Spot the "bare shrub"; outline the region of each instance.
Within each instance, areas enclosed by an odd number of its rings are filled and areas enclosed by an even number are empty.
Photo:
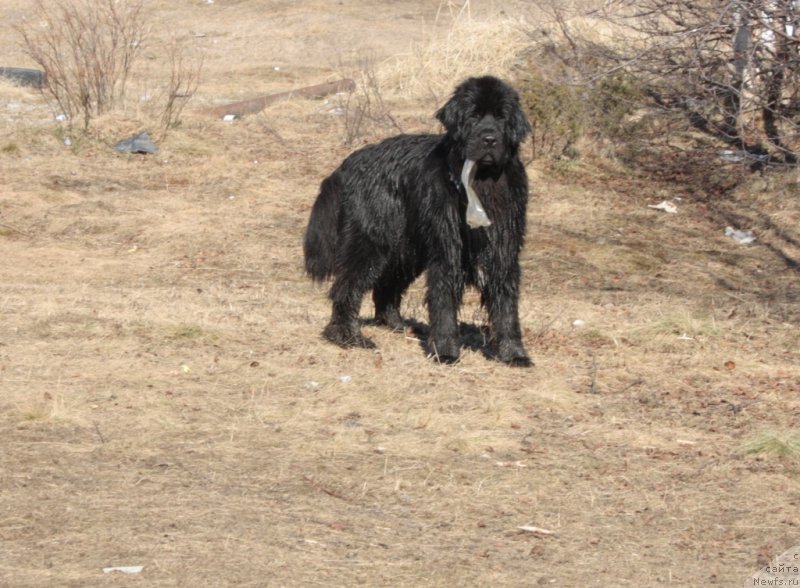
[[[388,128],[402,133],[402,129],[394,118],[385,102],[376,73],[374,61],[372,58],[362,58],[356,79],[356,90],[348,95],[341,108],[343,117],[344,131],[343,142],[350,147],[358,140],[377,131],[385,132]]]
[[[182,111],[196,92],[200,82],[200,78],[203,62],[202,58],[193,61],[187,56],[184,47],[173,39],[168,48],[167,55],[169,71],[169,77],[166,83],[160,117],[162,136],[179,124]]]
[[[666,114],[680,114],[693,129],[730,145],[752,161],[797,165],[800,144],[800,9],[792,0],[728,0],[720,2],[685,0],[625,0],[605,4],[603,9],[580,15],[577,19],[590,17],[615,34],[602,42],[577,33],[570,23],[575,15],[568,15],[556,2],[543,0],[559,24],[561,33],[569,42],[567,50],[573,60],[582,57],[584,62],[599,65],[586,79],[597,80],[606,75],[626,72],[637,80],[650,104]]]
[[[124,96],[126,83],[147,33],[142,9],[144,0],[132,0],[125,2],[113,0],[36,0],[31,17],[15,27],[21,37],[23,49],[39,66],[46,73],[47,79],[44,89],[60,110],[71,122],[81,118],[84,128],[88,128],[92,118],[108,111]]]
[[[590,81],[582,78],[582,74],[567,62],[556,61],[549,57],[560,51],[552,45],[541,47],[519,67],[516,76],[523,106],[528,114],[532,123],[531,147],[533,158],[543,158],[578,157],[577,144],[582,137],[587,136],[604,144],[611,144],[631,140],[639,125],[632,116],[641,100],[641,90],[635,79],[623,72],[619,72]]]
[[[532,67],[525,79],[520,84],[521,101],[533,124],[533,131],[531,137],[533,157],[556,157],[569,154],[583,129],[585,115],[584,106],[577,88],[545,78],[541,71]]]

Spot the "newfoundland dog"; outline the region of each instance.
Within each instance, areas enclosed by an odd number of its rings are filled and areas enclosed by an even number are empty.
[[[533,365],[522,344],[518,313],[520,271],[518,258],[524,239],[528,193],[527,175],[518,155],[519,145],[531,131],[515,89],[493,76],[467,79],[457,87],[448,102],[435,114],[447,131],[442,135],[400,135],[353,152],[323,183],[312,210],[304,241],[305,269],[316,282],[334,276],[331,292],[332,316],[322,335],[340,346],[374,347],[373,343],[361,334],[358,317],[363,294],[372,289],[376,322],[401,331],[405,325],[400,314],[401,298],[412,281],[427,269],[427,303],[430,325],[428,349],[440,362],[456,362],[460,352],[458,311],[466,285],[473,285],[481,292],[481,302],[488,312],[493,356],[516,367]]]

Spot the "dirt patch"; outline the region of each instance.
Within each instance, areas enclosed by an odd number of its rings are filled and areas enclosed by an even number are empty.
[[[190,113],[153,156],[122,156],[110,147],[136,125],[132,117],[100,119],[94,135],[69,147],[39,95],[0,85],[0,418],[0,584],[14,586],[101,586],[144,582],[149,585],[312,586],[740,585],[758,566],[800,542],[800,462],[796,453],[781,456],[751,442],[766,434],[796,431],[800,410],[800,347],[796,234],[795,183],[770,186],[787,196],[774,210],[744,187],[724,204],[685,198],[674,216],[646,207],[674,194],[670,185],[587,163],[531,164],[532,191],[521,303],[525,342],[538,366],[518,371],[486,360],[478,342],[456,366],[440,366],[427,359],[413,333],[399,334],[364,325],[380,351],[339,350],[318,337],[330,311],[324,288],[313,287],[302,273],[301,238],[319,181],[348,153],[343,125],[330,100],[295,100],[228,124]],[[206,78],[194,107],[334,79],[371,50],[387,80],[396,80],[398,59],[412,59],[408,84],[387,85],[385,99],[403,130],[433,130],[438,93],[423,91],[418,47],[454,26],[448,6],[419,2],[293,3],[292,2],[153,2],[160,27],[195,36],[206,52]],[[742,215],[746,205],[764,211],[756,244],[742,247],[724,235],[723,206]],[[472,3],[475,32],[523,13],[506,3]],[[407,317],[425,324],[424,281],[413,285],[403,310]],[[460,316],[473,336],[486,319],[472,291]],[[106,576],[103,566],[144,565],[138,576]],[[24,65],[8,28],[1,29],[0,46]],[[18,18],[26,3],[6,2],[0,16]],[[397,131],[375,126],[361,142]]]

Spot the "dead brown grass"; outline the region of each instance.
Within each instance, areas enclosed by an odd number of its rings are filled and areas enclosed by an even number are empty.
[[[680,188],[641,180],[600,164],[532,167],[533,193],[525,252],[521,317],[536,369],[521,372],[487,361],[479,351],[467,351],[459,365],[447,367],[428,362],[415,339],[365,325],[379,352],[343,351],[318,339],[329,311],[325,293],[303,277],[300,241],[318,183],[346,153],[340,121],[321,100],[287,102],[230,124],[190,115],[151,158],[118,156],[109,145],[137,129],[138,117],[126,112],[100,120],[95,136],[75,137],[69,149],[37,95],[2,86],[0,90],[0,399],[0,584],[14,586],[101,586],[135,580],[150,585],[341,586],[738,585],[766,560],[796,544],[799,460],[795,454],[741,450],[757,439],[792,438],[800,415],[798,272],[790,267],[793,202],[742,189],[726,207],[762,209],[773,223],[754,246],[740,247],[723,235],[725,220],[706,202],[684,199],[676,216],[646,208]],[[342,30],[343,55],[354,32],[386,58],[402,53],[433,11],[426,3],[394,4],[372,30],[378,3],[292,5],[263,0],[210,5],[153,2],[165,24],[181,22],[188,32],[206,31],[206,81],[199,104],[314,83],[339,74],[341,61],[319,59]],[[394,113],[409,127],[429,125],[435,102],[423,92],[388,96]],[[404,311],[424,323],[423,284],[415,284]],[[145,565],[138,578],[109,578],[100,569],[116,565]],[[473,19],[505,19],[491,3],[473,5]],[[467,323],[482,323],[472,292],[461,315]],[[23,2],[9,2],[0,16],[19,17]],[[789,183],[767,188],[794,195]],[[3,29],[0,48],[11,46]],[[524,525],[554,533],[525,532]]]

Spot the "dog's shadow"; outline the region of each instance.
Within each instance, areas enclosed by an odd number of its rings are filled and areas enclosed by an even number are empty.
[[[487,359],[496,359],[496,354],[490,343],[490,335],[488,327],[461,321],[459,325],[459,334],[461,342],[461,349],[480,353]],[[413,337],[418,340],[420,348],[428,355],[435,358],[436,354],[428,342],[430,331],[429,325],[415,319],[403,318],[404,331],[394,330],[395,334],[408,336],[409,328]],[[361,320],[362,326],[379,326],[385,328],[385,325],[381,325],[373,318]]]

